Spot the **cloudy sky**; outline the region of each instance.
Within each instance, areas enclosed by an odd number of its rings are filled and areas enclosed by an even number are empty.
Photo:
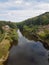
[[[19,22],[28,18],[36,16],[45,12],[49,12],[49,0],[0,0],[0,20],[4,20],[11,21]]]

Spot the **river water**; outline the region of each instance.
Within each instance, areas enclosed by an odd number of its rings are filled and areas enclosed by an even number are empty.
[[[19,40],[18,38],[18,45],[15,46],[13,45],[10,51],[9,57],[7,61],[7,64],[5,65],[49,65],[48,58],[48,52],[44,47],[41,42],[38,41],[36,42],[32,40],[32,41],[29,40],[24,37],[18,29]]]

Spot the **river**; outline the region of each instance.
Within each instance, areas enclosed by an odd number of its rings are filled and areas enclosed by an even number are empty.
[[[49,65],[48,58],[48,50],[45,49],[41,42],[37,41],[38,42],[32,41],[34,40],[31,41],[24,37],[18,29],[18,34],[19,38],[18,41],[18,45],[15,46],[13,45],[10,51],[9,57],[7,61],[7,64],[5,65]]]

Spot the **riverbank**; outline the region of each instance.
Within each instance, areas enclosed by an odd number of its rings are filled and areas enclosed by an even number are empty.
[[[9,51],[6,55],[6,57],[2,56],[2,59],[1,57],[0,62],[2,62],[6,61],[9,55]]]
[[[43,46],[47,49],[49,50],[49,42],[46,40],[42,38],[36,33],[30,31],[24,30],[22,31],[21,31],[24,36],[30,40],[38,41],[42,42]]]
[[[4,62],[8,59],[9,53],[11,47],[16,44],[17,46],[18,39],[18,35],[16,29],[12,29],[8,32],[6,31],[2,34],[4,34],[4,38],[3,36],[1,43],[0,41],[0,65],[4,65],[3,62]]]
[[[11,47],[13,48],[11,48],[9,56],[7,60],[4,64],[5,65],[49,65],[48,60],[49,57],[48,56],[47,50],[45,49],[41,42],[37,41],[37,42],[33,40],[31,40],[33,41],[29,40],[22,35],[22,33],[18,30],[19,39],[18,40],[18,45],[14,46]],[[37,58],[38,58],[38,59],[37,60]]]
[[[6,41],[4,38],[0,44],[0,63],[2,63],[1,65],[3,64],[3,62],[7,60],[9,54],[10,42],[10,41],[6,39]]]

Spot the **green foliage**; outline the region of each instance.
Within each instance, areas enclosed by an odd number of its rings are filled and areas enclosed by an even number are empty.
[[[45,34],[45,39],[49,39],[49,30],[44,30]]]
[[[0,30],[3,34],[4,32],[2,28],[2,26],[9,25],[12,29],[16,29],[17,28],[16,23],[8,21],[0,21]]]
[[[0,42],[4,39],[5,33],[1,34],[0,35]]]
[[[8,52],[9,52],[9,50],[12,45],[13,43],[13,45],[17,44],[18,39],[17,28],[16,24],[12,22],[9,21],[9,22],[4,21],[0,21],[0,60],[3,56],[5,58],[3,59],[4,61],[6,57]],[[7,25],[11,28],[7,31],[4,31],[2,28],[2,26],[4,26]],[[0,62],[1,65],[4,63],[2,62]]]
[[[17,23],[17,26],[21,29],[23,29],[24,26],[33,27],[31,26],[37,25],[37,26],[41,25],[45,25],[49,24],[49,12],[47,12],[43,14],[35,17],[33,18],[28,19],[23,21],[19,23]]]
[[[39,35],[41,38],[41,39],[48,40],[49,38],[49,30],[45,30],[47,29],[43,30],[43,32],[40,32]]]
[[[9,34],[12,40],[16,40],[17,42],[18,38],[18,35],[15,29],[12,29],[11,32],[11,34]]]

